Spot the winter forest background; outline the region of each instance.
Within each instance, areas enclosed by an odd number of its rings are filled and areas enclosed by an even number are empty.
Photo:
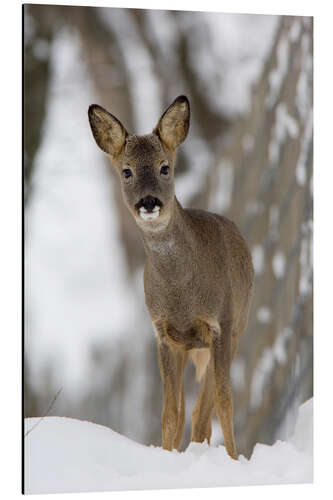
[[[256,442],[271,443],[292,433],[299,404],[312,396],[312,114],[312,18],[125,9],[25,5],[24,10],[24,80],[25,258],[25,363],[24,412],[27,417],[43,415],[55,394],[63,388],[49,414],[72,417],[103,424],[141,443],[161,445],[160,421],[162,392],[153,331],[145,306],[142,280],[144,255],[139,233],[121,199],[117,180],[105,156],[98,150],[90,132],[87,115],[88,105],[96,102],[114,113],[131,132],[150,133],[161,113],[178,94],[186,94],[191,101],[191,130],[177,157],[176,195],[184,206],[208,209],[228,216],[238,224],[251,249],[256,273],[255,292],[248,326],[232,369],[236,439],[240,453],[249,456]],[[190,416],[199,387],[194,380],[194,367],[189,363],[186,370],[186,426],[183,448],[190,439]],[[215,420],[212,443],[220,443],[223,437]]]

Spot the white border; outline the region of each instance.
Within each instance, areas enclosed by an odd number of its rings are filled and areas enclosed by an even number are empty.
[[[167,498],[180,496],[184,498],[219,498],[223,495],[229,498],[266,499],[268,494],[271,500],[286,495],[301,495],[303,500],[314,497],[327,498],[332,490],[331,466],[332,434],[331,430],[332,410],[332,322],[329,314],[332,307],[332,210],[330,204],[333,183],[332,178],[332,88],[332,9],[329,2],[281,0],[274,5],[265,1],[193,1],[188,0],[148,1],[91,1],[70,2],[49,0],[35,3],[92,6],[107,6],[152,8],[271,14],[315,15],[315,146],[314,150],[315,228],[315,367],[315,485],[242,487],[226,488],[108,493],[92,493],[88,498],[100,498],[104,495],[110,495],[114,498]],[[1,307],[0,312],[2,342],[1,357],[1,446],[1,494],[6,498],[16,498],[20,496],[20,463],[21,459],[20,438],[21,335],[20,331],[21,311],[21,137],[21,1],[2,2],[1,57],[1,133],[2,143],[0,175],[1,188],[0,203],[1,251],[0,257]],[[59,500],[82,498],[82,494],[52,495]],[[39,500],[50,496],[38,495]]]

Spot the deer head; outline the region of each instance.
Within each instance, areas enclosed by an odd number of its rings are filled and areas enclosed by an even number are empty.
[[[165,110],[152,133],[148,135],[140,136],[129,134],[119,120],[99,105],[91,105],[88,112],[89,120],[93,135],[97,144],[110,158],[120,177],[123,199],[139,226],[144,230],[159,230],[167,225],[172,215],[174,199],[174,169],[176,157],[176,149],[185,139],[189,130],[190,108],[188,99],[184,96],[180,96]]]

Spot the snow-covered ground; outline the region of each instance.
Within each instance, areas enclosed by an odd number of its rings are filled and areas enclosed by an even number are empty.
[[[53,493],[145,489],[207,487],[270,484],[303,483],[312,482],[313,470],[313,399],[301,405],[294,434],[288,442],[277,441],[273,446],[256,444],[250,460],[240,457],[238,461],[230,459],[223,446],[215,447],[205,444],[191,443],[185,452],[169,452],[159,448],[141,445],[107,428],[91,423],[67,418],[53,417],[45,417],[25,438],[25,485],[26,493]],[[38,419],[30,418],[25,420],[26,431],[32,428]]]

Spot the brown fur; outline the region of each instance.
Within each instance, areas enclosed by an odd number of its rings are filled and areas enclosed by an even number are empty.
[[[192,349],[190,352],[190,356],[196,368],[196,379],[199,383],[200,382],[205,373],[209,363],[210,359],[210,349],[208,348],[203,348],[199,349]]]
[[[160,368],[163,387],[162,442],[164,448],[169,450],[180,447],[184,425],[184,410],[183,371],[189,355],[195,363],[198,379],[203,378],[202,388],[192,416],[192,441],[211,440],[211,420],[214,408],[221,423],[227,451],[232,458],[238,458],[233,431],[233,412],[230,382],[230,367],[237,350],[238,341],[246,326],[253,288],[254,273],[250,253],[235,224],[223,216],[207,212],[182,208],[174,194],[174,181],[175,149],[186,137],[189,125],[190,110],[187,98],[180,95],[162,116],[152,134],[141,136],[129,135],[120,122],[101,107],[94,105],[89,108],[89,118],[94,136],[98,145],[109,154],[120,176],[124,200],[138,224],[147,256],[144,275],[145,300],[156,332]],[[142,220],[137,208],[138,202],[148,196],[156,198],[162,203],[159,217],[151,221]],[[123,177],[124,169],[130,169],[132,174],[128,180]],[[167,164],[169,170],[167,175],[162,175],[160,167]]]

